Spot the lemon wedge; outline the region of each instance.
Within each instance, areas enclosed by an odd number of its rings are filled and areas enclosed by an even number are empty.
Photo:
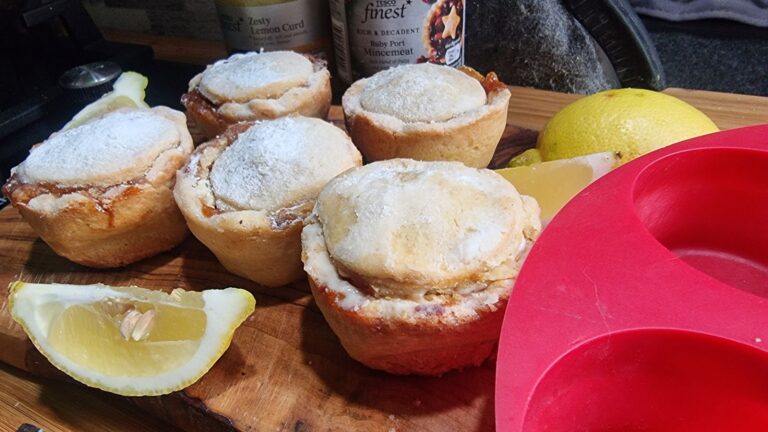
[[[83,124],[94,118],[100,117],[107,113],[120,108],[145,108],[149,107],[144,100],[145,96],[145,90],[148,84],[148,78],[136,72],[128,71],[121,74],[113,85],[113,90],[105,94],[100,98],[85,107],[74,116],[72,120],[65,125],[62,130],[73,128]]]
[[[536,148],[531,148],[521,153],[510,160],[508,167],[528,166],[537,163],[541,163],[543,160],[540,151]]]
[[[614,152],[604,152],[553,161],[537,163],[526,166],[520,166],[495,170],[513,184],[518,191],[522,194],[531,196],[537,200],[541,208],[541,218],[543,223],[548,223],[560,209],[572,198],[588,185],[615,167],[619,161],[619,155]]]
[[[233,288],[196,292],[177,289],[170,293],[134,287],[113,287],[100,284],[92,285],[40,284],[14,282],[10,288],[10,308],[12,316],[24,329],[35,346],[55,366],[79,382],[113,393],[129,396],[162,395],[190,386],[206,373],[228,348],[236,328],[254,311],[255,298],[245,290]]]

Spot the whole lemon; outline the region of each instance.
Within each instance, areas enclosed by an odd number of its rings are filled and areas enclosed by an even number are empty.
[[[683,140],[718,131],[718,127],[704,113],[675,97],[649,90],[625,88],[604,91],[578,100],[568,105],[552,117],[538,137],[537,146],[544,161],[562,159],[599,152],[616,151],[620,153],[620,165],[641,155]]]

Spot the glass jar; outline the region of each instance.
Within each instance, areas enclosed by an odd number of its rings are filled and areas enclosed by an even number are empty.
[[[345,82],[350,83],[357,79],[400,64],[430,62],[456,67],[463,65],[464,53],[465,4],[469,0],[330,0],[331,20],[338,73]]]
[[[290,50],[312,54],[327,58],[330,53],[330,40],[328,4],[322,0],[215,0],[217,10],[225,41],[230,51],[259,51]]]

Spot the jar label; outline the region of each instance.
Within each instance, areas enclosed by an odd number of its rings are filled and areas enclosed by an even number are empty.
[[[427,62],[443,64],[455,67],[463,65],[463,50],[465,9],[463,0],[331,0],[331,19],[337,63],[340,75],[348,82],[400,64]]]
[[[327,3],[317,0],[296,0],[279,4],[260,6],[236,6],[220,0],[215,2],[225,41],[230,49],[243,51],[266,50],[293,50],[305,52],[311,52],[322,48],[326,42],[328,24],[325,20],[327,16]]]

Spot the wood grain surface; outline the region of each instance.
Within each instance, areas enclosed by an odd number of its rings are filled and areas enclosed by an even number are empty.
[[[95,391],[81,391],[70,384],[43,379],[0,363],[0,431],[14,431],[23,423],[35,425],[49,432],[110,431],[176,431],[176,428],[152,416],[147,415],[139,408],[113,395]]]
[[[693,105],[705,113],[722,129],[728,129],[756,124],[768,123],[768,97],[723,93],[699,90],[691,90],[676,88],[669,88],[663,92],[677,97]],[[511,86],[512,95],[509,108],[508,123],[523,128],[541,130],[552,115],[568,104],[583,96],[571,94],[566,94],[528,88]]]
[[[131,284],[167,290],[179,287],[194,290],[235,286],[251,290],[257,298],[257,312],[237,331],[231,347],[207,375],[189,388],[164,397],[120,398],[75,384],[40,380],[5,366],[0,369],[0,430],[13,430],[24,422],[36,422],[50,431],[167,430],[131,406],[135,405],[184,430],[307,431],[346,430],[425,431],[491,431],[494,424],[493,393],[494,366],[493,360],[480,367],[447,374],[441,378],[397,377],[365,368],[348,357],[314,305],[305,282],[279,288],[263,288],[225,272],[211,253],[192,237],[174,250],[117,270],[96,270],[78,266],[54,254],[20,218],[14,208],[0,210],[0,287],[18,279],[35,282]],[[535,143],[536,133],[553,113],[578,96],[514,87],[508,127],[494,163],[503,165],[513,154]],[[768,98],[672,89],[668,91],[703,109],[723,128],[768,122]],[[68,381],[36,352],[7,312],[7,290],[1,289],[0,300],[0,361],[37,375]],[[340,123],[341,114],[337,107],[331,111],[331,120]]]

